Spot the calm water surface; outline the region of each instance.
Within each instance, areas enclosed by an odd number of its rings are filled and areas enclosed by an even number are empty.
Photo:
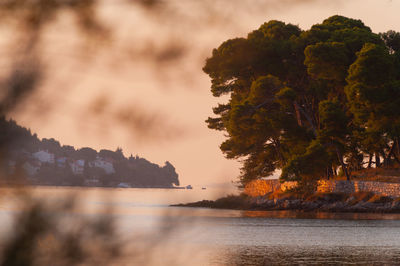
[[[400,264],[400,214],[353,214],[301,213],[282,211],[269,212],[253,211],[214,210],[198,208],[177,208],[167,206],[173,203],[195,201],[205,199],[214,199],[233,191],[226,191],[209,189],[205,190],[131,189],[89,189],[48,187],[48,188],[33,188],[34,197],[41,198],[51,201],[56,201],[73,194],[78,200],[80,208],[73,213],[77,216],[82,216],[104,214],[114,216],[120,236],[134,247],[143,246],[147,257],[141,262],[148,265],[262,265],[307,264],[387,265]],[[0,221],[2,225],[0,232],[5,233],[10,225],[13,215],[21,211],[11,193],[3,188],[0,200]],[[131,265],[132,257],[120,264]]]

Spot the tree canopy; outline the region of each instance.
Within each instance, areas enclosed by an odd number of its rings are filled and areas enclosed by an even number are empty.
[[[305,31],[294,25],[274,20],[265,23],[256,30],[249,33],[246,38],[237,38],[228,40],[212,51],[212,56],[207,59],[203,71],[211,77],[211,92],[216,97],[229,96],[229,100],[213,108],[214,116],[206,120],[209,128],[226,132],[227,139],[219,146],[228,159],[241,159],[243,163],[240,178],[242,183],[270,175],[278,169],[282,170],[281,178],[287,180],[316,179],[336,175],[338,170],[342,170],[349,180],[352,171],[372,166],[379,167],[399,162],[400,107],[400,34],[394,31],[378,34],[374,33],[362,21],[336,15],[329,18]]]

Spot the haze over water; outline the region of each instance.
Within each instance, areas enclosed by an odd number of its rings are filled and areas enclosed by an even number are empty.
[[[294,263],[295,264],[396,264],[400,259],[400,214],[338,214],[282,212],[278,211],[270,212],[219,210],[196,208],[180,208],[167,206],[173,203],[194,201],[204,199],[214,199],[230,192],[213,189],[174,190],[168,189],[142,189],[84,188],[37,187],[33,189],[34,198],[45,198],[49,201],[61,200],[68,195],[73,195],[79,200],[79,210],[66,215],[77,219],[82,216],[101,215],[109,215],[115,219],[118,234],[125,242],[125,249],[142,247],[143,251],[139,256],[137,252],[128,253],[128,257],[122,259],[117,265],[129,265],[133,261],[141,261],[146,265],[261,265]],[[0,216],[3,232],[8,232],[10,224],[10,218],[21,211],[15,203],[15,198],[9,197],[0,201]],[[3,190],[5,195],[10,192]]]
[[[376,33],[391,30],[400,31],[398,15],[400,4],[398,0],[382,0],[326,1],[322,0],[218,1],[111,1],[101,0],[96,8],[82,13],[87,20],[77,20],[95,31],[91,19],[94,13],[111,33],[109,41],[96,31],[95,35],[75,33],[82,29],[75,27],[69,13],[61,13],[43,27],[19,36],[19,19],[15,16],[17,27],[10,27],[5,22],[0,29],[0,50],[3,56],[0,73],[2,84],[12,84],[21,67],[28,65],[27,76],[32,78],[32,93],[17,101],[12,97],[12,108],[5,113],[42,137],[58,139],[62,144],[98,149],[123,147],[126,156],[138,154],[161,165],[167,159],[175,165],[182,185],[194,184],[194,190],[42,187],[33,188],[31,197],[48,202],[63,202],[68,196],[75,197],[77,207],[69,211],[55,208],[53,215],[62,217],[60,226],[73,227],[84,217],[100,217],[114,220],[118,238],[122,241],[125,254],[113,265],[244,265],[321,264],[398,264],[400,260],[400,214],[354,214],[300,213],[284,211],[263,212],[169,207],[170,204],[191,202],[205,199],[213,200],[237,190],[211,189],[211,186],[229,183],[239,175],[239,163],[225,159],[218,147],[225,138],[222,134],[210,131],[204,122],[219,101],[210,92],[210,79],[201,71],[207,57],[225,40],[245,36],[265,22],[274,19],[297,25],[304,30],[330,16],[337,14],[363,20]],[[13,224],[13,218],[23,213],[30,205],[20,206],[24,193],[15,195],[8,189],[0,189],[0,249],[7,236],[18,235],[18,224]],[[51,245],[52,239],[42,238],[39,245]],[[86,238],[91,246],[96,242]],[[204,185],[208,190],[199,189]],[[15,1],[29,3],[34,1]]]

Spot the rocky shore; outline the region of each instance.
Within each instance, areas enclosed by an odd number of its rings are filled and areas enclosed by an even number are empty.
[[[400,213],[400,198],[395,198],[364,193],[345,194],[339,193],[326,193],[313,195],[307,198],[299,198],[293,197],[269,198],[268,196],[250,197],[246,195],[233,195],[218,199],[214,201],[206,200],[191,203],[172,205],[182,207],[198,207],[224,209],[247,210],[292,210],[308,212],[310,211],[333,212],[358,212],[381,213]]]

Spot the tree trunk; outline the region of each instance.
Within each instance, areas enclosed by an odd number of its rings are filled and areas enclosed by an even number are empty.
[[[328,181],[332,176],[333,178],[333,171],[331,165],[329,168],[328,166],[326,170],[327,176]]]
[[[339,161],[341,165],[347,180],[348,181],[350,181],[350,176],[347,170],[347,168],[343,160],[343,157],[338,147],[336,146],[338,145],[335,145],[337,156]]]
[[[372,162],[373,154],[369,154],[369,160],[367,168],[370,169],[372,164]]]
[[[328,181],[329,179],[329,178],[334,176],[333,169],[332,171],[332,166],[331,166],[329,167],[328,168]]]
[[[279,139],[275,140],[274,138],[273,140],[275,149],[278,154],[279,157],[282,162],[283,165],[286,164],[286,161],[281,151],[281,147]]]
[[[395,150],[396,143],[396,139],[394,142],[393,140],[393,143],[389,150],[387,157],[387,158],[389,161],[391,157]]]
[[[385,153],[383,149],[382,150],[380,153],[382,155],[383,159],[383,166],[388,166],[390,163],[390,158],[389,156],[385,156]]]
[[[299,108],[300,107],[296,104],[294,104],[295,111],[296,115],[297,122],[299,126],[302,126],[301,116]]]
[[[392,156],[395,157],[395,150],[397,143],[396,139],[394,139],[392,145],[390,146],[387,144],[385,145],[388,150],[387,154],[386,154],[384,149],[381,149],[381,153],[384,160],[383,163],[384,166],[388,166],[392,165]]]
[[[379,168],[381,166],[379,153],[377,151],[375,154],[375,162],[376,168]]]
[[[400,164],[400,160],[399,159],[397,154],[396,156],[396,152],[393,152],[393,156],[395,160],[398,164]]]
[[[396,138],[396,142],[397,146],[396,144],[397,148],[397,155],[400,155],[400,149],[399,138]]]
[[[304,116],[310,125],[312,129],[315,136],[317,136],[317,131],[315,126],[311,118],[301,107],[295,100],[294,102],[295,108],[299,110]]]

